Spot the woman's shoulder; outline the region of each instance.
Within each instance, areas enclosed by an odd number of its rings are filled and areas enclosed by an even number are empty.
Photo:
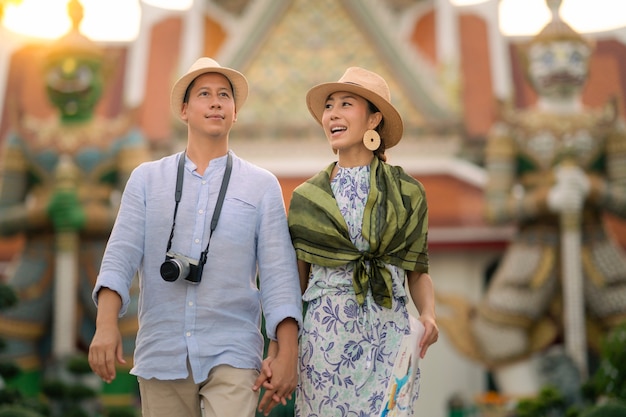
[[[336,164],[336,162],[332,162],[332,163],[296,187],[295,190],[311,187],[317,187],[324,186],[325,189],[328,184],[329,188],[331,172]]]

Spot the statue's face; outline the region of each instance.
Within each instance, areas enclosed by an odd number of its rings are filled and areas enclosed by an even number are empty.
[[[536,92],[541,96],[557,98],[568,98],[580,93],[586,81],[588,73],[588,62],[591,50],[586,44],[576,41],[569,41],[565,40],[546,43],[538,43],[531,46],[528,52],[528,76]]]
[[[102,90],[102,82],[100,63],[92,59],[68,56],[61,57],[50,63],[46,69],[45,76],[47,94],[52,104],[60,110],[62,119],[79,121],[90,118],[93,114],[94,109],[101,96]]]

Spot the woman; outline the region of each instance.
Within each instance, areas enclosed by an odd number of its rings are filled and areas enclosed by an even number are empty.
[[[437,340],[433,284],[428,272],[427,233],[427,203],[422,185],[399,168],[387,164],[384,152],[399,142],[403,129],[402,118],[391,103],[388,85],[379,75],[358,67],[350,67],[337,83],[323,83],[309,90],[306,99],[309,111],[321,125],[338,160],[295,189],[289,211],[290,232],[297,253],[303,300],[308,303],[300,346],[300,381],[296,393],[296,416],[378,416],[388,408],[384,397],[403,336],[410,331],[405,278],[425,331],[419,342],[419,357],[424,357],[429,346]],[[415,378],[409,416],[419,392],[419,370]]]

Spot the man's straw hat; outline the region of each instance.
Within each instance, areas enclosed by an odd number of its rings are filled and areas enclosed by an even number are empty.
[[[212,59],[207,57],[202,57],[197,60],[189,69],[186,74],[179,78],[174,85],[171,92],[170,106],[173,114],[180,119],[184,96],[187,90],[192,81],[199,76],[206,73],[219,73],[227,77],[230,82],[233,89],[235,105],[238,112],[247,99],[248,91],[248,84],[244,75],[233,69],[222,67],[219,63]]]

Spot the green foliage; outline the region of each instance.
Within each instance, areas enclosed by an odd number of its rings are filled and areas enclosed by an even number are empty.
[[[66,384],[58,380],[50,380],[43,383],[42,392],[49,398],[55,400],[67,400],[80,401],[82,400],[96,397],[97,393],[92,389],[87,386],[80,384]]]
[[[44,415],[36,411],[29,408],[22,406],[17,405],[13,406],[2,407],[0,410],[0,417],[44,417]]]
[[[593,375],[590,379],[583,383],[581,387],[581,393],[584,400],[588,402],[594,402],[598,395],[596,391],[596,388],[593,382]]]
[[[15,363],[5,362],[0,362],[0,375],[3,379],[8,380],[9,380],[17,376],[21,371],[19,367]]]
[[[63,416],[64,417],[90,417],[88,413],[81,408],[77,406],[73,406],[75,407],[72,407],[68,410],[64,411]]]
[[[54,379],[50,378],[45,379],[41,387],[41,393],[46,400],[42,401],[40,397],[34,398],[25,397],[18,388],[8,386],[0,390],[0,417],[137,417],[138,414],[134,407],[112,407],[104,412],[98,398],[98,392],[88,382],[92,376],[86,355],[77,355],[60,364],[61,368],[56,373]],[[0,375],[19,374],[19,368],[9,363],[2,363],[0,367]]]
[[[540,417],[563,416],[565,412],[566,403],[560,391],[556,387],[548,386],[542,389],[536,398],[520,400],[515,409],[517,417]]]
[[[626,321],[608,334],[601,344],[600,363],[598,368],[580,388],[581,395],[584,400],[583,404],[568,405],[560,391],[553,387],[545,387],[536,398],[522,400],[516,406],[515,417],[626,417]],[[608,398],[609,402],[603,403],[598,402]]]
[[[602,343],[601,348],[601,360],[599,368],[589,381],[590,389],[595,393],[596,397],[602,396],[619,399],[626,401],[626,348],[626,321],[613,330]]]
[[[23,396],[20,391],[14,388],[10,387],[6,387],[6,388],[0,391],[0,406],[4,404],[17,404],[22,400]]]
[[[515,409],[517,417],[528,417],[535,416],[539,415],[540,411],[540,407],[538,403],[533,399],[523,399],[518,402]]]
[[[84,355],[78,355],[73,357],[68,361],[67,368],[72,374],[77,375],[84,375],[91,374],[92,371],[88,361],[88,358]]]
[[[626,403],[622,402],[615,401],[604,404],[595,406],[589,409],[582,413],[580,417],[622,417],[626,416]]]
[[[55,399],[62,399],[67,397],[67,388],[65,384],[58,380],[52,380],[54,381],[47,380],[42,385],[42,391],[44,395],[50,398]]]
[[[137,417],[137,413],[135,409],[131,407],[112,407],[108,409],[107,408],[107,413],[106,413],[108,417]]]
[[[15,305],[18,300],[17,295],[13,289],[9,285],[5,284],[0,284],[0,310],[3,310]]]
[[[576,406],[571,406],[573,407],[570,407],[566,410],[565,417],[579,417],[581,411],[580,407]]]
[[[75,401],[80,401],[92,398],[96,398],[97,394],[94,390],[87,386],[80,384],[74,384],[76,385],[71,385],[67,387],[67,391],[68,397]]]
[[[51,415],[51,412],[48,404],[44,403],[37,399],[33,398],[26,398],[19,402],[21,407],[30,410],[38,415],[46,416],[47,417]]]
[[[39,411],[45,411],[45,407],[34,404],[30,404],[19,390],[13,387],[8,387],[4,386],[0,391],[0,417],[44,417],[47,415]],[[18,300],[17,294],[9,285],[0,283],[0,310],[5,310],[17,304]],[[21,372],[19,367],[14,363],[4,361],[0,363],[0,382],[14,378]],[[6,344],[4,340],[0,339],[0,350],[6,349]]]

